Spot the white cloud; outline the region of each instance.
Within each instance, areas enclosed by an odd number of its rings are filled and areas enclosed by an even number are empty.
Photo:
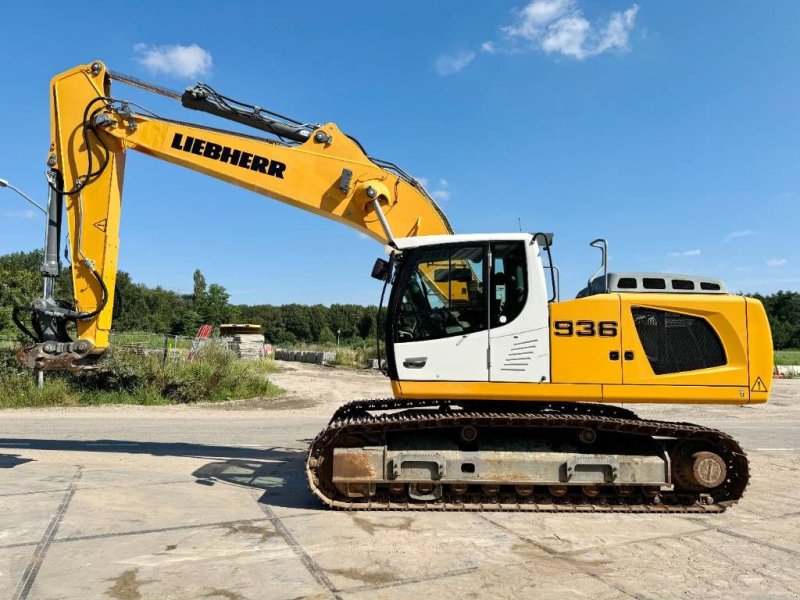
[[[780,259],[773,258],[766,261],[766,265],[770,267],[777,267],[784,266],[788,264],[788,260],[784,258],[780,258]]]
[[[417,180],[434,200],[441,202],[445,202],[451,199],[450,191],[448,190],[449,184],[448,180],[444,178],[437,178],[434,183],[430,178],[424,177],[418,177]]]
[[[187,46],[177,45],[165,45],[159,46],[140,43],[134,46],[134,51],[137,55],[137,60],[149,71],[154,74],[163,74],[180,78],[193,78],[210,74],[213,60],[210,53],[195,43]]]
[[[5,217],[13,219],[34,219],[37,215],[36,211],[30,210],[22,210],[20,211],[8,211],[3,213]]]
[[[625,11],[612,13],[605,24],[601,26],[588,20],[576,0],[531,0],[526,6],[517,11],[514,23],[501,29],[506,41],[512,44],[521,44],[550,53],[560,54],[580,60],[599,55],[612,50],[622,52],[629,50],[629,39],[640,7],[636,3]],[[492,51],[496,51],[496,43],[489,42]]]
[[[496,51],[495,43],[491,41],[486,41],[482,43],[480,48],[481,52],[489,54],[494,54]]]
[[[463,51],[453,54],[440,55],[435,62],[436,71],[442,76],[448,76],[459,72],[466,68],[476,58],[476,53],[472,51]]]
[[[728,233],[725,237],[723,241],[725,242],[729,242],[735,239],[739,238],[748,237],[752,236],[756,234],[756,232],[748,229],[748,230],[735,231]]]
[[[701,249],[693,249],[689,250],[680,252],[669,252],[666,256],[673,257],[692,257],[701,255]]]

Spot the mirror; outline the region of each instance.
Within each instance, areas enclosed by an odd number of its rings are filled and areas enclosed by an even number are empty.
[[[371,276],[373,278],[382,281],[388,281],[389,276],[391,271],[390,264],[388,261],[378,258],[376,260],[372,269]]]

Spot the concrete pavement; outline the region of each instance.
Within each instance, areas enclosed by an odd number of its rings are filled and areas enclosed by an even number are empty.
[[[0,413],[0,598],[29,599],[84,598],[140,599],[191,598],[251,599],[336,598],[523,598],[538,597],[611,598],[797,598],[800,590],[800,408],[800,380],[777,382],[773,402],[761,407],[642,408],[642,415],[711,424],[734,434],[749,452],[753,476],[743,501],[721,516],[519,514],[345,513],[323,510],[306,489],[303,468],[305,446],[321,427],[342,394],[385,395],[383,378],[304,366],[277,377],[297,403],[282,401],[276,411],[257,404],[193,407],[67,409]],[[313,378],[333,392],[319,396],[292,387],[293,379]]]

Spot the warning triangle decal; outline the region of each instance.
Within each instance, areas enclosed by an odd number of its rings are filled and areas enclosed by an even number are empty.
[[[757,377],[757,378],[751,389],[751,391],[756,392],[766,392],[768,391],[761,377]]]

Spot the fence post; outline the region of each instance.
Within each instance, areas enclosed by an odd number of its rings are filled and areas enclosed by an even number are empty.
[[[168,353],[168,344],[169,336],[166,334],[164,334],[164,338],[163,359],[163,363],[166,363],[166,361]]]

